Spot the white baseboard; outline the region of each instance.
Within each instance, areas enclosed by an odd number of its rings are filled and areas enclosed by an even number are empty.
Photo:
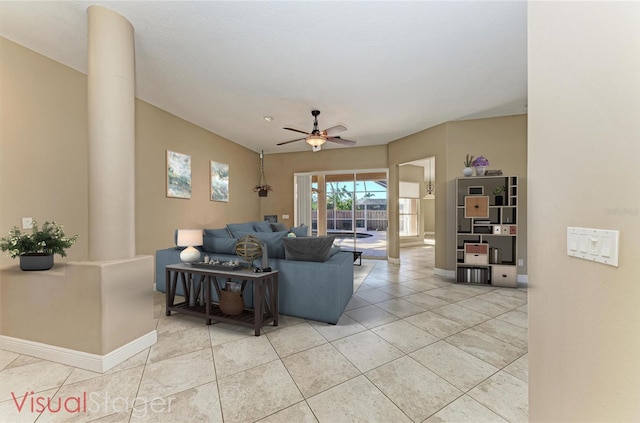
[[[444,269],[434,268],[434,275],[450,279],[455,279],[455,271],[449,270]]]
[[[76,367],[95,372],[103,373],[148,348],[157,342],[157,332],[154,330],[104,355],[98,355],[70,349],[17,338],[0,335],[0,349],[17,353],[33,356],[38,358]]]
[[[400,260],[401,259],[397,258],[388,257],[387,259],[388,263],[395,264],[401,264]]]

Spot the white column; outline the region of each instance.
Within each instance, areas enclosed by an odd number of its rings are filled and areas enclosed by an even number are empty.
[[[135,68],[133,26],[125,19],[111,10],[98,6],[89,6],[88,11],[88,105],[89,150],[89,261],[131,258],[135,256]]]

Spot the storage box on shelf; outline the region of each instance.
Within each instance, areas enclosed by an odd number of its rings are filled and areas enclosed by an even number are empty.
[[[457,230],[456,235],[456,278],[457,282],[466,283],[491,284],[496,286],[517,287],[518,187],[518,176],[492,176],[488,177],[458,178],[456,182],[456,226]],[[500,186],[504,187],[503,198],[497,201],[493,192]]]

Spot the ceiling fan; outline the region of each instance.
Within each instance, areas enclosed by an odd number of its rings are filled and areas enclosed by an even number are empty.
[[[344,139],[339,136],[334,135],[348,130],[344,125],[337,125],[321,131],[318,128],[318,122],[317,117],[321,112],[318,110],[312,110],[311,114],[314,118],[314,124],[312,132],[307,132],[297,129],[288,127],[284,127],[284,129],[305,134],[308,136],[306,137],[283,142],[277,144],[278,146],[304,140],[313,147],[313,152],[320,151],[322,145],[327,141],[345,145],[352,146],[356,144],[355,141]]]

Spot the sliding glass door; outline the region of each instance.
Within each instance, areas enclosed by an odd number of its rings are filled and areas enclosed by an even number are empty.
[[[321,174],[313,175],[311,188],[312,228],[315,233],[323,235],[328,234],[336,237],[335,244],[346,250],[357,251],[362,251],[364,257],[386,257],[388,220],[387,211],[387,172],[345,172],[343,173]]]

